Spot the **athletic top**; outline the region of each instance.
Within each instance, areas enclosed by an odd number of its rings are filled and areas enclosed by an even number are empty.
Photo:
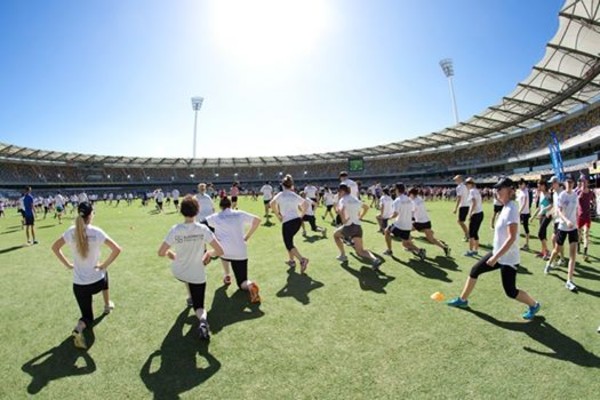
[[[346,178],[346,179],[340,182],[340,183],[345,185],[349,187],[351,195],[357,197],[358,199],[359,195],[359,191],[358,186],[356,182],[350,179]]]
[[[334,199],[334,195],[333,193],[329,191],[325,191],[323,196],[324,198],[324,203],[326,206],[330,206],[334,204],[335,203]]]
[[[266,184],[261,187],[260,191],[263,195],[263,198],[265,201],[270,200],[273,198],[273,187],[270,185]]]
[[[172,196],[174,200],[179,200],[180,194],[179,190],[178,189],[174,189],[172,192]]]
[[[83,192],[79,194],[78,199],[79,203],[88,202],[89,200],[88,195],[84,192]]]
[[[104,278],[105,274],[105,270],[95,270],[100,258],[102,244],[110,237],[101,229],[92,225],[86,225],[86,233],[89,246],[89,251],[87,257],[83,258],[77,250],[75,234],[76,231],[75,226],[70,227],[63,235],[63,238],[70,247],[72,252],[74,261],[73,278],[74,283],[80,285],[86,285],[94,283]]]
[[[304,199],[307,204],[307,209],[305,215],[314,216],[313,203],[313,202],[311,199],[307,198],[308,199]]]
[[[425,207],[425,201],[419,196],[417,196],[412,200],[413,204],[413,213],[414,219],[416,223],[423,223],[430,222],[430,220]]]
[[[206,219],[208,224],[215,229],[214,234],[221,245],[224,251],[222,258],[232,260],[245,260],[248,258],[247,251],[247,245],[244,240],[245,230],[245,226],[251,224],[253,220],[257,217],[244,211],[227,209],[220,212],[209,215]]]
[[[457,185],[456,190],[456,194],[457,196],[461,196],[461,200],[459,206],[460,207],[469,207],[470,204],[468,199],[469,193],[469,191],[464,183],[461,183]]]
[[[182,223],[173,226],[163,241],[173,248],[176,253],[176,259],[172,261],[171,267],[173,275],[179,280],[190,283],[199,284],[206,282],[206,275],[204,265],[202,261],[206,245],[215,239],[213,233],[204,225],[195,222],[191,223]]]
[[[58,207],[64,207],[64,199],[62,195],[58,194],[57,194],[54,199],[55,206]]]
[[[568,193],[565,189],[558,197],[558,206],[561,210],[565,217],[567,217],[569,221],[573,223],[573,227],[568,227],[566,221],[559,217],[559,221],[558,229],[564,231],[571,231],[577,229],[577,214],[578,198],[575,192]]]
[[[159,202],[163,202],[164,198],[164,193],[161,191],[159,191],[156,195],[156,201]]]
[[[25,215],[29,217],[33,217],[34,211],[34,200],[32,195],[30,194],[26,194],[23,199],[23,204]]]
[[[501,206],[503,205],[501,201],[497,199],[497,189],[493,188],[492,191],[493,201],[493,205],[496,206]]]
[[[239,194],[239,188],[237,186],[233,186],[232,188],[231,186],[230,194],[232,197],[236,196],[236,198]]]
[[[380,208],[382,211],[382,218],[387,219],[391,218],[393,216],[394,210],[393,205],[393,201],[391,197],[387,195],[382,195],[379,200],[379,204]]]
[[[552,210],[544,210],[544,208],[548,207],[551,203],[551,201],[548,195],[542,192],[540,192],[539,197],[539,203],[540,215],[543,216],[547,215]]]
[[[317,187],[316,187],[313,185],[308,185],[304,188],[304,192],[308,198],[315,199],[316,199],[317,196],[316,195],[318,191]]]
[[[468,199],[468,204],[470,205],[472,200],[474,199],[475,200],[475,204],[472,211],[472,214],[476,214],[481,212],[483,211],[482,206],[482,200],[481,195],[478,189],[477,188],[473,188],[469,190]]]
[[[393,223],[394,226],[401,230],[409,231],[412,230],[412,216],[413,204],[410,198],[405,194],[401,194],[394,200],[393,205],[394,212],[397,213],[396,219]]]
[[[523,210],[519,213],[524,214],[530,214],[529,199],[529,194],[527,189],[523,190],[519,189],[516,193],[517,202],[519,203],[519,208],[521,211],[521,206]]]
[[[214,205],[212,199],[206,193],[202,194],[199,193],[195,196],[199,204],[199,210],[195,220],[199,222],[205,220],[207,217],[215,212]]]
[[[590,190],[587,192],[580,191],[578,194],[578,209],[577,214],[578,218],[587,220],[591,218],[591,204],[596,195]]]
[[[284,223],[299,217],[299,211],[298,207],[302,205],[305,200],[297,194],[290,190],[285,189],[274,196],[273,200],[279,207],[280,212],[282,216],[282,222]]]
[[[339,201],[339,209],[343,212],[346,219],[344,226],[355,225],[360,225],[360,215],[362,206],[362,202],[357,198],[350,194],[342,197]]]
[[[509,236],[508,227],[513,224],[519,224],[520,219],[518,206],[516,202],[511,200],[508,204],[505,204],[495,223],[495,232],[493,240],[493,248],[492,253],[496,255]],[[506,253],[498,259],[498,263],[510,266],[516,269],[516,267],[520,262],[520,258],[518,234],[517,233],[517,238]]]

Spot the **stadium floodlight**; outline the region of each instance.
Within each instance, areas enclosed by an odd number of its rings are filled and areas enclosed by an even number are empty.
[[[440,65],[445,75],[448,79],[450,92],[451,96],[453,111],[456,126],[458,124],[459,120],[456,102],[453,85],[453,81],[452,77],[454,76],[454,71],[452,59],[447,58],[440,61]]]
[[[203,103],[204,98],[202,97],[192,97],[191,100],[193,109],[195,113],[194,122],[194,126],[193,147],[193,158],[196,158],[196,149],[197,127],[197,118],[198,112],[200,109]]]

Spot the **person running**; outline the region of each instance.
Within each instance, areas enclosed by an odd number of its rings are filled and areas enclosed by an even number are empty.
[[[174,207],[175,207],[176,211],[179,211],[179,205],[180,191],[176,188],[174,189],[173,189],[171,193],[172,195]]]
[[[35,224],[35,218],[34,199],[31,193],[31,187],[29,186],[25,188],[25,194],[23,198],[23,212],[25,229],[27,244],[38,244],[38,241],[36,240],[34,224]]]
[[[484,217],[481,194],[477,188],[474,179],[470,177],[465,180],[465,183],[469,191],[468,200],[470,205],[468,210],[467,217],[469,220],[469,250],[463,255],[468,256],[477,256],[479,248],[479,237],[478,232]]]
[[[558,202],[559,197],[563,190],[563,188],[557,176],[552,176],[549,181],[551,185],[552,193],[552,204],[553,228],[552,243],[553,251],[557,246],[557,241],[559,226],[560,219],[558,215]],[[560,267],[564,265],[564,249],[561,247],[559,251],[558,260],[555,264]]]
[[[556,240],[557,244],[554,248],[544,270],[546,274],[552,269],[552,263],[559,255],[567,238],[569,242],[569,259],[567,276],[567,280],[565,286],[569,291],[576,291],[577,287],[573,282],[573,276],[575,268],[578,242],[577,219],[578,197],[574,190],[574,179],[569,174],[566,178],[566,189],[559,195],[558,202],[557,213],[559,220],[558,231]]]
[[[301,267],[301,273],[304,273],[309,263],[309,259],[302,256],[292,240],[301,227],[303,217],[307,211],[308,205],[299,195],[294,192],[294,182],[292,176],[288,174],[283,179],[281,183],[283,190],[276,195],[274,197],[270,204],[273,211],[276,216],[282,223],[282,235],[289,259],[287,263],[292,269],[296,264],[295,259],[298,259]]]
[[[426,240],[431,243],[439,247],[443,250],[446,257],[450,257],[451,250],[448,244],[443,241],[436,239],[432,230],[432,225],[425,207],[425,203],[421,195],[421,190],[417,188],[411,188],[409,191],[409,197],[413,203],[413,228],[417,231],[425,234]]]
[[[248,279],[248,263],[247,242],[259,226],[261,222],[260,218],[244,211],[236,210],[231,209],[232,202],[226,197],[219,202],[220,212],[207,217],[207,224],[214,229],[215,236],[223,249],[223,254],[221,258],[225,273],[224,278],[224,283],[228,286],[231,282],[231,276],[230,272],[232,268],[238,288],[249,292],[250,303],[260,303],[259,286],[254,282]],[[245,226],[251,226],[246,233]]]
[[[520,255],[518,242],[519,222],[519,210],[514,198],[515,194],[514,183],[510,178],[501,178],[495,186],[498,197],[503,204],[503,208],[496,222],[493,243],[493,250],[475,263],[460,295],[446,303],[451,307],[468,308],[468,298],[474,289],[480,275],[495,270],[500,270],[505,294],[509,297],[527,305],[527,310],[522,315],[523,319],[530,320],[539,312],[541,305],[526,292],[516,287],[517,270],[520,263]]]
[[[418,247],[414,244],[410,236],[412,228],[412,221],[413,205],[411,200],[405,193],[406,189],[404,183],[396,183],[394,187],[396,193],[396,197],[393,203],[394,212],[391,218],[396,220],[385,230],[385,241],[387,249],[384,252],[385,255],[393,256],[392,247],[392,236],[401,239],[403,247],[410,251],[424,262],[426,255],[426,250]]]
[[[232,205],[232,209],[237,209],[238,198],[240,191],[238,182],[233,182],[231,189],[230,188],[230,193]]]
[[[368,250],[364,249],[363,237],[363,233],[360,220],[360,215],[363,208],[363,203],[357,198],[351,194],[351,190],[347,185],[341,184],[338,188],[339,201],[338,206],[339,214],[342,221],[342,226],[336,229],[334,233],[334,240],[340,252],[336,259],[341,262],[346,262],[347,258],[344,248],[343,238],[349,238],[353,241],[353,246],[357,255],[369,261],[374,270],[379,270],[379,266],[382,264],[382,260],[376,257]]]
[[[530,209],[530,202],[529,189],[526,181],[522,177],[519,182],[519,188],[516,194],[517,201],[519,205],[520,218],[521,224],[525,233],[525,243],[521,249],[521,250],[528,251],[529,249],[529,237],[530,239],[529,231]]]
[[[591,225],[591,206],[595,199],[595,194],[589,189],[587,177],[582,174],[579,178],[579,187],[577,191],[578,198],[577,227],[579,231],[579,237],[583,239],[583,254],[585,262],[589,262],[588,250],[589,242],[589,237]]]
[[[195,197],[198,202],[199,206],[199,210],[196,219],[197,222],[202,223],[206,225],[206,221],[207,217],[215,212],[214,204],[212,198],[206,193],[207,185],[204,183],[200,183],[196,186],[198,191]]]
[[[172,273],[176,278],[184,283],[188,289],[192,300],[192,306],[200,322],[198,332],[201,339],[208,340],[210,336],[210,330],[207,318],[207,313],[204,305],[206,286],[206,277],[205,266],[209,264],[212,258],[222,256],[224,252],[221,245],[207,226],[196,222],[195,218],[199,210],[198,201],[191,195],[186,195],[181,202],[180,211],[184,218],[184,222],[173,226],[168,233],[158,251],[160,257],[167,257],[172,261],[171,265]],[[207,243],[211,246],[213,250],[205,251]]]
[[[59,191],[54,198],[55,215],[59,222],[59,224],[62,224],[62,218],[64,214],[65,208],[65,199],[61,194]]]
[[[494,188],[492,189],[493,205],[493,215],[491,221],[491,229],[494,230],[495,228],[495,221],[500,213],[502,209],[502,204],[498,199],[496,193],[496,189]]]
[[[163,212],[164,192],[160,188],[155,191],[155,200],[157,209],[159,213]],[[120,196],[118,193],[117,198],[117,207],[120,201]]]
[[[327,209],[322,217],[323,221],[328,215],[332,218],[332,223],[335,223],[336,216],[334,216],[332,210],[336,202],[335,200],[335,196],[327,185],[325,185],[324,188],[322,199],[323,199],[323,203]]]
[[[77,209],[78,213],[75,219],[75,225],[69,228],[52,246],[52,250],[61,263],[68,269],[73,271],[73,291],[81,313],[81,317],[72,333],[76,347],[86,349],[87,345],[83,333],[86,328],[93,326],[94,319],[92,303],[92,296],[102,291],[104,303],[104,314],[110,313],[114,308],[114,303],[110,300],[109,289],[108,267],[114,262],[121,252],[121,247],[100,228],[91,224],[94,216],[93,208],[90,203],[84,202],[79,204]],[[61,248],[66,244],[70,246],[73,256],[73,261],[68,261]],[[101,262],[101,248],[104,243],[111,251],[105,261]]]
[[[466,243],[469,241],[469,231],[465,223],[467,216],[469,212],[469,205],[470,205],[468,197],[469,195],[469,191],[463,182],[462,175],[456,175],[453,179],[456,184],[456,200],[455,207],[453,213],[457,214],[458,211],[458,217],[457,222],[461,228],[463,232]]]
[[[272,199],[274,190],[269,181],[266,181],[264,185],[260,188],[260,192],[262,193],[263,197],[263,201],[265,212],[264,217],[269,218],[270,218],[270,202]]]
[[[351,194],[355,197],[360,200],[360,192],[359,183],[354,181],[348,177],[348,173],[345,171],[341,171],[339,175],[340,183],[345,185],[349,187]],[[369,207],[366,203],[362,203],[362,207],[360,217],[361,221],[368,211]]]
[[[388,188],[384,188],[382,191],[382,195],[379,199],[378,208],[380,212],[376,217],[379,227],[378,232],[384,234],[387,227],[389,219],[393,216],[394,212],[393,204],[393,200],[390,195],[390,192]]]
[[[317,232],[321,233],[323,238],[326,238],[326,232],[327,232],[326,228],[316,226],[316,220],[314,212],[314,209],[316,205],[315,201],[307,197],[306,192],[301,192],[300,195],[308,205],[305,213],[302,219],[302,223],[301,227],[303,232],[303,236],[307,236],[307,234],[304,222],[309,222],[312,232]]]
[[[319,192],[318,188],[311,183],[309,182],[305,187],[303,191],[308,199],[311,201],[311,206],[314,210],[319,201]]]
[[[547,189],[547,184],[544,180],[540,179],[537,184],[538,202],[538,206],[533,216],[539,218],[540,222],[537,236],[541,243],[541,251],[539,256],[545,260],[549,260],[550,254],[547,244],[547,229],[552,220],[551,212],[552,208],[552,204],[551,197]]]

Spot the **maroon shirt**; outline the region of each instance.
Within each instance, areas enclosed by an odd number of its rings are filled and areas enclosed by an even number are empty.
[[[594,193],[590,190],[586,193],[581,190],[578,194],[578,210],[577,212],[578,218],[582,218],[587,219],[591,218],[591,203],[595,197]]]

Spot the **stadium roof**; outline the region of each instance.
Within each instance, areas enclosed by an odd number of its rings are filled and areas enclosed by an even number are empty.
[[[242,158],[152,158],[107,156],[38,150],[0,143],[0,160],[11,160],[78,164],[89,163],[155,167],[224,167],[336,161],[354,157],[369,157],[412,153],[430,150],[439,150],[511,135],[538,128],[547,123],[560,120],[565,116],[585,109],[600,100],[600,0],[567,0],[559,13],[559,29],[547,45],[545,55],[532,69],[530,75],[499,103],[464,121],[440,131],[399,142],[359,149],[335,152],[288,156],[277,156]]]

